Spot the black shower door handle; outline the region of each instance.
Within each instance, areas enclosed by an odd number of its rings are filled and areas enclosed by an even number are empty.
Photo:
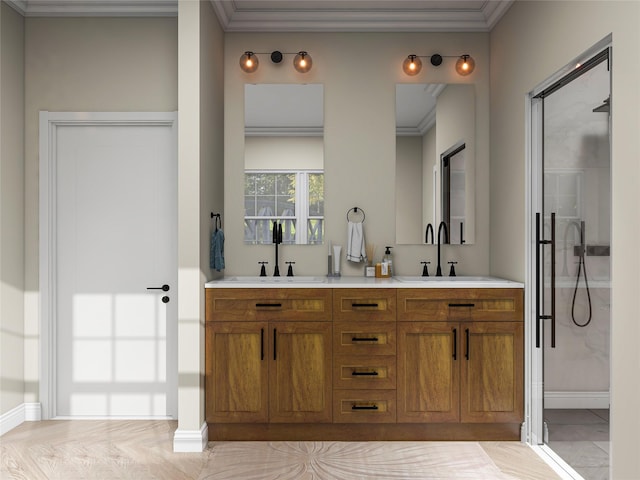
[[[555,348],[556,340],[556,318],[555,314],[556,308],[555,288],[556,282],[556,270],[555,266],[556,260],[556,231],[555,212],[551,212],[551,240],[541,239],[541,223],[542,219],[540,213],[536,213],[536,224],[535,228],[536,234],[536,243],[535,247],[536,253],[536,317],[536,347],[540,349],[541,343],[542,320],[551,320],[551,348]],[[550,285],[551,295],[551,310],[550,314],[546,314],[542,313],[541,298],[542,296],[541,275],[543,256],[540,252],[544,245],[551,245]]]

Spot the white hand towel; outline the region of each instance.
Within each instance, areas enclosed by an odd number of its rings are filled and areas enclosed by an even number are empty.
[[[364,235],[362,222],[355,223],[349,220],[348,225],[347,254],[347,260],[353,262],[363,262],[367,261]]]

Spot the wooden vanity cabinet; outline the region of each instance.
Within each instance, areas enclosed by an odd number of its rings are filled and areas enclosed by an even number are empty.
[[[334,289],[333,298],[334,335],[333,381],[334,423],[396,423],[396,289],[374,289],[360,288],[358,289]]]
[[[514,423],[523,421],[523,292],[519,289],[398,289],[398,422]]]
[[[214,423],[311,423],[332,421],[332,348],[331,291],[327,289],[206,289],[206,365],[205,380],[207,421]]]

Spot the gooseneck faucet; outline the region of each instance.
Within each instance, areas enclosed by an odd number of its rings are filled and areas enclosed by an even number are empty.
[[[438,277],[442,277],[441,262],[441,233],[444,228],[445,239],[445,243],[449,243],[448,231],[446,223],[443,221],[441,221],[438,228],[437,241],[437,257],[438,259],[436,275]]]
[[[280,275],[278,261],[278,245],[282,243],[282,225],[277,222],[274,219],[273,224],[273,228],[272,241],[275,245],[275,259],[274,276],[279,277]]]
[[[431,233],[431,244],[434,244],[434,234],[433,227],[431,223],[428,223],[426,228],[425,237],[425,243],[428,244],[429,244],[429,233]]]

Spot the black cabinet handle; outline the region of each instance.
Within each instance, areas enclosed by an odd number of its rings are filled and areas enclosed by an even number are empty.
[[[469,346],[469,342],[470,338],[469,329],[465,329],[466,342],[466,346],[465,355],[466,360],[469,360],[469,351],[470,347]]]
[[[352,374],[352,376],[378,376],[378,372],[377,371],[367,372],[361,372],[353,371]]]
[[[261,350],[260,357],[261,355],[261,360],[264,360],[264,328],[261,328]]]
[[[352,342],[366,342],[364,341],[378,342],[378,338],[376,337],[366,338],[368,337],[353,337],[352,340]]]
[[[147,287],[147,290],[161,290],[165,292],[169,291],[170,290],[170,286],[167,284],[165,284],[160,287]]]
[[[352,307],[356,308],[363,307],[378,307],[378,303],[352,303]]]
[[[276,328],[274,328],[273,333],[273,359],[276,360],[277,356],[276,339],[277,341],[277,332]]]
[[[277,308],[283,307],[282,306],[282,304],[280,303],[257,303],[255,304],[256,308],[266,307]]]
[[[362,406],[354,404],[353,406],[352,404],[352,410],[378,410],[378,406],[376,405],[366,405]]]
[[[453,334],[453,355],[452,355],[454,360],[457,360],[457,328],[453,328],[452,332]]]
[[[473,303],[449,303],[448,306],[451,307],[475,307],[475,304]]]

